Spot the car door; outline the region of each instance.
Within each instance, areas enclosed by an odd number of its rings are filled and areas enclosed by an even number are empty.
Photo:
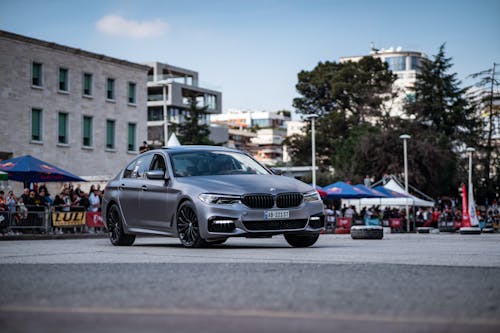
[[[155,230],[167,232],[170,230],[170,225],[172,214],[169,202],[173,194],[171,189],[169,186],[169,182],[164,176],[164,179],[149,179],[145,176],[144,178],[142,190],[139,195],[139,208],[142,213],[141,218],[145,227]],[[164,174],[168,175],[168,171],[164,154],[156,153],[153,158],[149,170],[154,171],[161,170]]]
[[[139,196],[143,188],[144,173],[149,169],[149,166],[153,157],[153,154],[149,154],[143,155],[136,159],[127,166],[118,185],[119,189],[119,202],[123,213],[123,217],[129,227],[141,227],[141,212],[139,202],[140,197]]]

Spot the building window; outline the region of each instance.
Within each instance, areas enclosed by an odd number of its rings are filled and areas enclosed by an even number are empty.
[[[136,124],[134,123],[129,123],[128,126],[128,151],[136,151]]]
[[[110,100],[114,100],[115,98],[115,80],[110,78],[108,78],[107,81],[107,87],[106,94],[107,92],[106,98]]]
[[[68,90],[68,69],[64,68],[60,68],[59,71],[59,90],[62,91],[67,92]]]
[[[88,73],[84,73],[83,78],[83,95],[88,96],[92,96],[93,92],[92,89],[92,85],[93,81],[92,74]]]
[[[93,128],[92,124],[93,120],[92,117],[88,116],[84,116],[83,119],[83,129],[82,142],[83,146],[87,147],[91,147],[92,145],[92,134]]]
[[[135,104],[136,102],[136,84],[131,82],[129,82],[128,87],[128,103]]]
[[[405,71],[406,69],[406,57],[404,56],[399,56],[397,57],[389,57],[385,58],[386,63],[387,62],[389,69],[390,70],[394,72],[395,71]]]
[[[149,107],[148,110],[148,121],[162,121],[164,117],[163,116],[163,108],[161,107]]]
[[[58,115],[58,143],[61,144],[68,144],[68,114],[66,113],[61,113],[61,111]]]
[[[42,87],[43,85],[43,79],[42,64],[40,63],[33,62],[32,65],[32,84],[33,86]]]
[[[209,109],[215,110],[217,107],[217,99],[216,95],[211,94],[207,94],[206,97],[206,105],[207,105]]]
[[[411,70],[419,70],[420,62],[418,57],[416,56],[411,56]]]
[[[32,122],[31,131],[31,140],[34,141],[42,141],[42,110],[33,108],[31,114],[31,124]]]
[[[114,149],[115,147],[115,121],[113,120],[108,120],[110,119],[106,120],[106,148],[109,149]]]

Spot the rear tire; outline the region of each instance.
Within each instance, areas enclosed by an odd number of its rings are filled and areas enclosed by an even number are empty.
[[[107,218],[106,222],[109,233],[109,237],[112,244],[116,246],[130,246],[134,243],[136,236],[131,234],[126,234],[124,231],[122,219],[118,206],[114,203],[110,208],[107,214]]]
[[[285,234],[284,236],[287,243],[293,247],[309,247],[313,245],[317,242],[318,239],[320,234],[318,233],[308,233],[306,234]]]

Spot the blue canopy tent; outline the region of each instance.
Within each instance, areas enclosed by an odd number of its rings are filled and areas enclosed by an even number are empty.
[[[372,195],[371,198],[385,198],[389,197],[387,194],[383,193],[382,192],[372,188],[366,187],[365,185],[359,184],[358,185],[354,185],[354,187],[362,190],[371,195]]]
[[[42,182],[55,182],[66,181],[85,182],[85,180],[67,171],[31,156],[30,154],[2,161],[0,163],[0,171],[8,173],[9,180],[23,182],[25,186],[31,183]]]
[[[340,181],[333,184],[328,185],[322,188],[327,192],[327,199],[350,199],[369,198],[373,198],[377,196],[364,190],[351,185]]]

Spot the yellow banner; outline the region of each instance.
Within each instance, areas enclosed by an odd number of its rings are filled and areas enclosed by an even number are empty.
[[[52,215],[52,224],[54,227],[77,226],[85,225],[86,221],[86,213],[81,211],[75,211],[71,212],[54,212]]]

